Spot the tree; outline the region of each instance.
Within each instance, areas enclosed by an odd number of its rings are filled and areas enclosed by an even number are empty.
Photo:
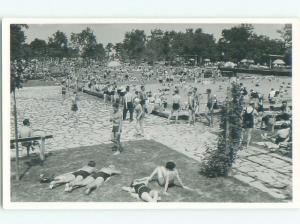
[[[96,58],[98,54],[97,51],[97,44],[96,37],[93,32],[88,26],[87,28],[80,33],[72,33],[71,36],[72,48],[77,52],[80,57],[87,58]]]
[[[249,40],[249,49],[246,54],[245,58],[252,59],[257,63],[263,64],[269,62],[269,56],[270,54],[277,55],[283,55],[285,51],[285,49],[283,41],[279,40],[270,39],[269,37],[263,35],[259,35],[253,34]]]
[[[203,29],[196,29],[192,37],[192,49],[190,52],[190,54],[199,56],[197,57],[200,58],[206,58],[215,59],[217,56],[217,48],[215,40],[213,36],[213,35],[203,33],[202,30]]]
[[[22,28],[27,28],[28,26],[27,25],[19,24],[12,24],[10,27],[10,49],[11,55],[10,78],[10,91],[13,95],[14,109],[15,137],[16,141],[16,179],[19,180],[19,157],[18,136],[17,113],[17,103],[15,93],[16,89],[18,89],[22,87],[22,75],[24,68],[23,62],[22,58],[24,57],[24,45],[26,37]]]
[[[103,46],[104,45],[100,43],[98,44],[97,44],[95,48],[96,48],[95,51],[96,51],[95,56],[98,60],[103,61],[105,59],[106,55],[105,50]]]
[[[278,33],[280,33],[282,39],[283,39],[285,47],[285,61],[289,64],[293,63],[292,62],[292,25],[290,24],[285,24],[283,28],[280,30],[278,30]]]
[[[22,59],[24,56],[24,50],[23,46],[25,42],[26,38],[23,30],[24,28],[27,29],[28,27],[27,25],[23,24],[11,24],[10,27],[10,53],[11,61],[18,60]]]
[[[124,44],[122,43],[116,43],[114,46],[115,53],[115,57],[119,59],[120,61],[127,62],[129,61],[129,57],[128,53],[124,48]]]
[[[166,47],[169,45],[164,43],[167,41],[169,41],[164,38],[164,33],[163,31],[159,29],[156,29],[151,31],[151,35],[148,38],[146,45],[146,50],[145,54],[147,55],[147,59],[150,61],[154,61],[165,60],[167,52],[166,51]]]
[[[125,37],[123,41],[123,47],[126,53],[129,57],[129,59],[132,59],[136,61],[141,61],[144,57],[146,40],[146,36],[143,30],[132,30],[131,32],[127,32],[125,33]]]
[[[68,49],[68,40],[66,34],[58,30],[50,37],[49,37],[48,41],[49,55],[51,57],[56,57],[60,58],[67,57],[68,55],[69,50]]]
[[[47,44],[45,40],[43,40],[35,38],[30,44],[29,46],[31,50],[31,53],[32,57],[45,57],[47,54]]]
[[[227,176],[231,173],[232,165],[235,160],[237,152],[240,148],[240,143],[242,128],[240,116],[242,111],[241,91],[239,85],[236,83],[232,83],[232,87],[228,91],[228,99],[225,106],[223,107],[221,111],[220,132],[218,136],[218,141],[216,146],[207,146],[207,148],[204,156],[205,156],[200,166],[200,172],[205,175],[209,177]]]
[[[108,58],[109,60],[112,56],[113,58],[112,51],[114,49],[114,45],[112,43],[108,43],[105,48],[105,51]]]
[[[233,27],[230,29],[226,29],[222,30],[222,36],[219,40],[218,45],[219,52],[223,52],[224,54],[224,59],[227,60],[231,61],[238,62],[246,57],[248,51],[250,50],[249,45],[249,40],[253,33],[253,26],[250,24],[241,24],[243,25]]]

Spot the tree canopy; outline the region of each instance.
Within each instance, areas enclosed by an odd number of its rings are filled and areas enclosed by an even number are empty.
[[[229,61],[238,62],[244,59],[251,59],[260,64],[269,63],[269,54],[278,55],[283,55],[287,64],[291,64],[292,44],[292,28],[290,24],[286,24],[279,32],[282,39],[272,39],[266,36],[256,34],[252,24],[241,24],[228,29],[223,29],[220,40],[216,40],[212,34],[205,33],[201,28],[195,29],[187,29],[183,32],[169,31],[164,31],[160,29],[151,30],[150,34],[147,36],[144,30],[135,29],[125,33],[124,38],[121,42],[115,43],[109,43],[104,47],[102,43],[98,43],[95,35],[92,29],[88,27],[80,32],[71,34],[69,40],[66,34],[58,30],[49,37],[47,41],[35,38],[29,45],[25,43],[26,38],[23,31],[28,27],[25,25],[11,25],[11,59],[25,58],[48,57],[64,58],[67,57],[81,57],[86,59],[109,60],[116,58],[122,61],[149,62],[160,61],[173,61],[179,57],[183,58],[191,56],[201,62],[207,57],[212,61]]]

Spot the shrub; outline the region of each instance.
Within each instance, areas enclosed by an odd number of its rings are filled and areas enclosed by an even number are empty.
[[[240,139],[242,130],[241,121],[240,115],[242,111],[242,100],[241,93],[239,87],[236,83],[233,83],[231,88],[228,92],[228,100],[225,105],[221,110],[220,123],[220,132],[218,136],[218,141],[216,146],[206,145],[206,150],[201,164],[200,165],[200,173],[206,176],[210,177],[227,176],[228,172],[231,168],[236,158],[236,154],[240,147]]]

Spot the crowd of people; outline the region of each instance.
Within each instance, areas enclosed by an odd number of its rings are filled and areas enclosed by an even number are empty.
[[[219,99],[213,91],[220,91],[225,93],[225,87],[221,83],[217,90],[208,88],[204,91],[206,81],[208,80],[212,83],[219,81],[224,82],[225,78],[217,67],[204,67],[199,66],[191,67],[185,66],[181,67],[158,65],[151,66],[146,64],[136,65],[123,64],[116,67],[109,67],[93,60],[88,61],[71,59],[64,59],[60,60],[34,60],[24,63],[26,68],[23,71],[25,77],[30,77],[40,71],[45,72],[43,78],[51,80],[61,84],[62,98],[66,99],[66,92],[71,93],[71,106],[70,117],[75,117],[77,122],[78,99],[78,90],[93,92],[102,95],[106,106],[113,105],[113,111],[110,119],[113,124],[112,139],[115,144],[114,148],[117,154],[122,151],[122,147],[120,143],[122,128],[122,122],[126,120],[129,113],[129,122],[135,121],[136,136],[144,137],[144,118],[153,112],[167,114],[168,124],[172,123],[173,119],[177,124],[180,115],[186,115],[189,125],[194,125],[197,120],[203,121],[203,117],[209,126],[213,126],[214,122],[214,118],[213,114],[225,103],[226,97]],[[288,92],[287,88],[291,88],[291,83],[282,82],[279,89],[272,88],[267,96],[258,90],[262,88],[260,85],[261,81],[267,79],[271,81],[278,78],[274,77],[241,76],[240,79],[237,78],[232,81],[240,82],[241,95],[244,108],[241,118],[243,125],[243,132],[241,136],[241,142],[245,141],[243,135],[247,134],[246,147],[248,147],[251,141],[251,134],[254,127],[259,126],[261,130],[265,128],[269,130],[273,127],[283,123],[291,127],[291,111],[289,106],[287,106],[287,101],[282,99]],[[251,78],[251,83],[255,85],[256,89],[248,89],[242,81]],[[53,71],[53,67],[62,74],[59,78],[50,73],[46,75],[45,71]],[[279,101],[283,101],[279,112],[275,111],[275,106]],[[147,87],[153,83],[158,87],[146,90]],[[265,112],[266,104],[270,107]],[[204,85],[199,88],[199,83]]]
[[[54,177],[45,177],[44,175],[40,176],[41,182],[50,182],[49,188],[53,189],[58,186],[65,185],[64,191],[69,193],[78,188],[85,187],[84,194],[89,195],[93,191],[98,189],[110,179],[114,176],[122,175],[121,170],[118,170],[115,166],[111,164],[100,169],[97,169],[95,161],[89,161],[88,164],[74,171],[58,175]],[[158,183],[159,186],[163,187],[163,194],[168,196],[168,189],[173,186],[177,185],[187,190],[193,191],[194,190],[184,185],[180,177],[175,163],[171,161],[168,161],[165,166],[157,166],[154,170],[149,176],[141,178],[137,178],[132,181],[129,186],[123,186],[120,190],[127,192],[129,192],[132,197],[142,200],[146,202],[156,202],[161,200],[161,197],[159,195],[159,191],[150,188],[149,183],[153,181]],[[178,183],[174,182],[177,181]]]
[[[71,61],[61,61],[60,66],[64,76],[58,77],[50,75],[46,77],[60,84],[63,99],[70,97],[71,103],[69,118],[74,117],[78,123],[77,113],[80,106],[79,91],[96,93],[102,96],[106,108],[113,106],[109,120],[112,124],[112,137],[114,156],[123,153],[121,138],[124,121],[135,122],[134,127],[136,131],[136,136],[144,137],[144,119],[152,113],[167,114],[167,124],[178,123],[181,111],[187,112],[188,120],[187,125],[193,125],[204,116],[207,126],[214,127],[214,113],[224,105],[226,101],[220,101],[214,93],[215,89],[207,88],[204,93],[195,84],[202,84],[205,89],[205,82],[208,78],[213,83],[224,80],[218,67],[209,70],[213,73],[206,79],[206,70],[202,67],[183,67],[161,66],[157,67],[145,65],[141,66],[124,65],[120,67],[111,68],[95,63],[90,63],[80,67]],[[240,144],[241,148],[248,148],[251,142],[253,129],[272,131],[272,135],[262,134],[262,139],[271,141],[278,145],[292,141],[292,117],[291,108],[286,100],[283,100],[278,112],[276,106],[291,84],[283,82],[278,90],[271,88],[267,97],[260,90],[260,78],[253,78],[251,83],[255,82],[256,90],[248,89],[243,82],[243,78],[231,80],[240,84],[241,101],[244,108],[240,114],[242,126]],[[66,184],[65,191],[70,192],[76,188],[86,186],[86,194],[100,187],[113,176],[123,174],[112,165],[96,170],[94,161],[90,163],[76,171],[55,177],[50,184],[51,189],[58,185]],[[158,192],[150,188],[147,184],[156,177],[158,184],[164,187],[164,193],[167,194],[168,187],[177,179],[182,188],[191,189],[183,185],[173,162],[168,162],[165,166],[156,168],[149,177],[136,179],[128,186],[123,186],[123,190],[130,193],[134,197],[149,202],[155,202],[160,200]],[[24,120],[20,133],[20,137],[30,137],[31,133],[29,120]],[[154,90],[146,90],[149,83],[154,83],[159,87]],[[33,143],[25,145],[28,153]],[[219,85],[219,91],[224,91],[225,86]],[[279,127],[278,132],[274,131],[275,127]],[[24,72],[33,72],[28,69]],[[269,105],[268,111],[265,104]]]

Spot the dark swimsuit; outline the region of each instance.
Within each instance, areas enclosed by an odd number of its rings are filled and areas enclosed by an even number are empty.
[[[72,104],[71,110],[75,112],[79,109],[78,108],[77,104]]]
[[[80,176],[82,176],[84,178],[88,177],[90,174],[89,172],[82,170],[78,170],[80,171],[76,171],[72,173],[75,177]]]
[[[244,128],[253,128],[254,126],[254,121],[253,114],[254,108],[251,113],[248,113],[245,109],[244,120],[243,124]]]
[[[275,141],[276,144],[278,144],[285,141],[287,139],[285,138],[277,137]]]
[[[133,186],[135,191],[139,196],[141,199],[142,194],[145,192],[149,193],[149,192],[152,190],[143,183],[139,184]]]
[[[173,107],[172,105],[173,110],[179,110],[180,106],[181,105],[177,103],[173,103]]]
[[[65,95],[66,93],[66,87],[62,87],[62,94]]]
[[[109,177],[113,176],[109,174],[101,171],[96,173],[95,173],[90,176],[93,177],[95,179],[99,178],[97,177],[102,177],[104,180],[105,182]]]

